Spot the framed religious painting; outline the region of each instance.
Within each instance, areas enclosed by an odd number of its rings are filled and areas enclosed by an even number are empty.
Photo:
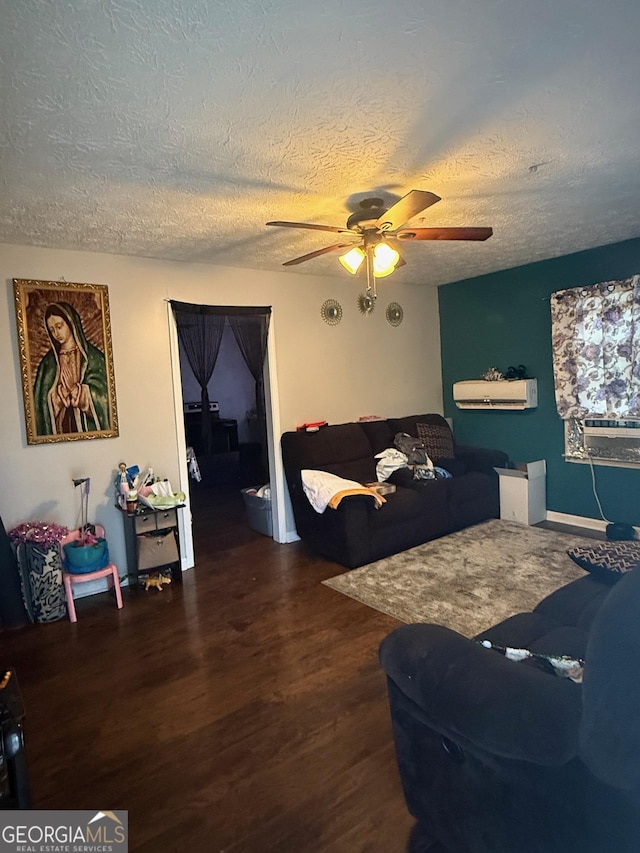
[[[108,294],[106,285],[18,279],[13,281],[27,440],[27,444],[41,444],[74,440],[118,437],[118,426]]]

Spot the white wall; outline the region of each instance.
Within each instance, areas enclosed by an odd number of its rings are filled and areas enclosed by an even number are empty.
[[[113,504],[113,479],[119,462],[153,467],[156,473],[178,483],[177,431],[183,428],[175,419],[166,300],[223,305],[272,305],[277,372],[279,421],[283,432],[303,422],[323,419],[337,424],[363,415],[400,416],[423,411],[442,411],[441,365],[436,288],[397,285],[392,278],[378,282],[379,301],[372,315],[361,316],[356,302],[362,283],[339,270],[334,278],[170,262],[119,256],[0,244],[0,270],[6,286],[0,314],[0,399],[0,462],[1,468],[0,513],[7,529],[26,520],[48,520],[70,526],[77,524],[81,496],[71,483],[73,477],[91,476],[90,517],[106,526],[112,558],[125,565],[121,519]],[[30,446],[26,444],[12,283],[13,278],[56,280],[63,278],[68,282],[107,284],[109,293],[120,436],[116,438]],[[341,302],[344,314],[341,324],[329,327],[320,317],[321,304],[330,297]],[[404,322],[392,328],[383,315],[389,301],[398,301],[404,308]]]

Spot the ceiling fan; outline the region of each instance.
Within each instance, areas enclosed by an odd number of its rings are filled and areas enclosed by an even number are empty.
[[[484,241],[494,233],[491,227],[407,227],[406,223],[442,199],[433,193],[415,189],[410,191],[389,208],[385,208],[383,200],[377,197],[367,198],[361,201],[358,210],[349,216],[345,227],[286,221],[270,221],[266,225],[325,231],[343,235],[339,242],[285,262],[284,267],[302,263],[327,253],[344,249],[350,250],[339,258],[341,264],[354,275],[366,259],[367,291],[372,293],[375,300],[375,279],[387,275],[405,263],[396,244],[406,241],[437,240],[463,240]]]

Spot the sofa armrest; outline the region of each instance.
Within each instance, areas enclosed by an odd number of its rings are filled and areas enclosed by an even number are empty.
[[[496,476],[494,468],[499,467],[503,468],[508,466],[508,456],[505,452],[495,449],[482,448],[473,446],[455,445],[455,458],[461,460],[469,471],[476,471]]]
[[[381,510],[375,509],[374,499],[367,495],[351,495],[344,498],[336,509],[327,508],[321,515],[315,511],[304,493],[300,478],[288,485],[297,532],[301,539],[321,554],[335,560],[350,569],[371,562],[370,525],[370,514]]]
[[[380,645],[380,662],[387,675],[404,695],[417,705],[436,730],[458,742],[466,742],[494,755],[550,766],[564,764],[577,755],[581,708],[581,691],[578,685],[521,663],[512,661],[443,626],[430,624],[412,624],[396,629]]]

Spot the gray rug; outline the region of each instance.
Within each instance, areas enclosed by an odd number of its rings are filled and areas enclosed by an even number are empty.
[[[545,596],[566,583],[585,574],[566,554],[567,549],[576,545],[594,543],[590,539],[501,520],[491,520],[323,581],[326,585],[373,608],[388,614],[406,623],[433,622],[447,626],[469,637],[513,614],[531,609]]]

